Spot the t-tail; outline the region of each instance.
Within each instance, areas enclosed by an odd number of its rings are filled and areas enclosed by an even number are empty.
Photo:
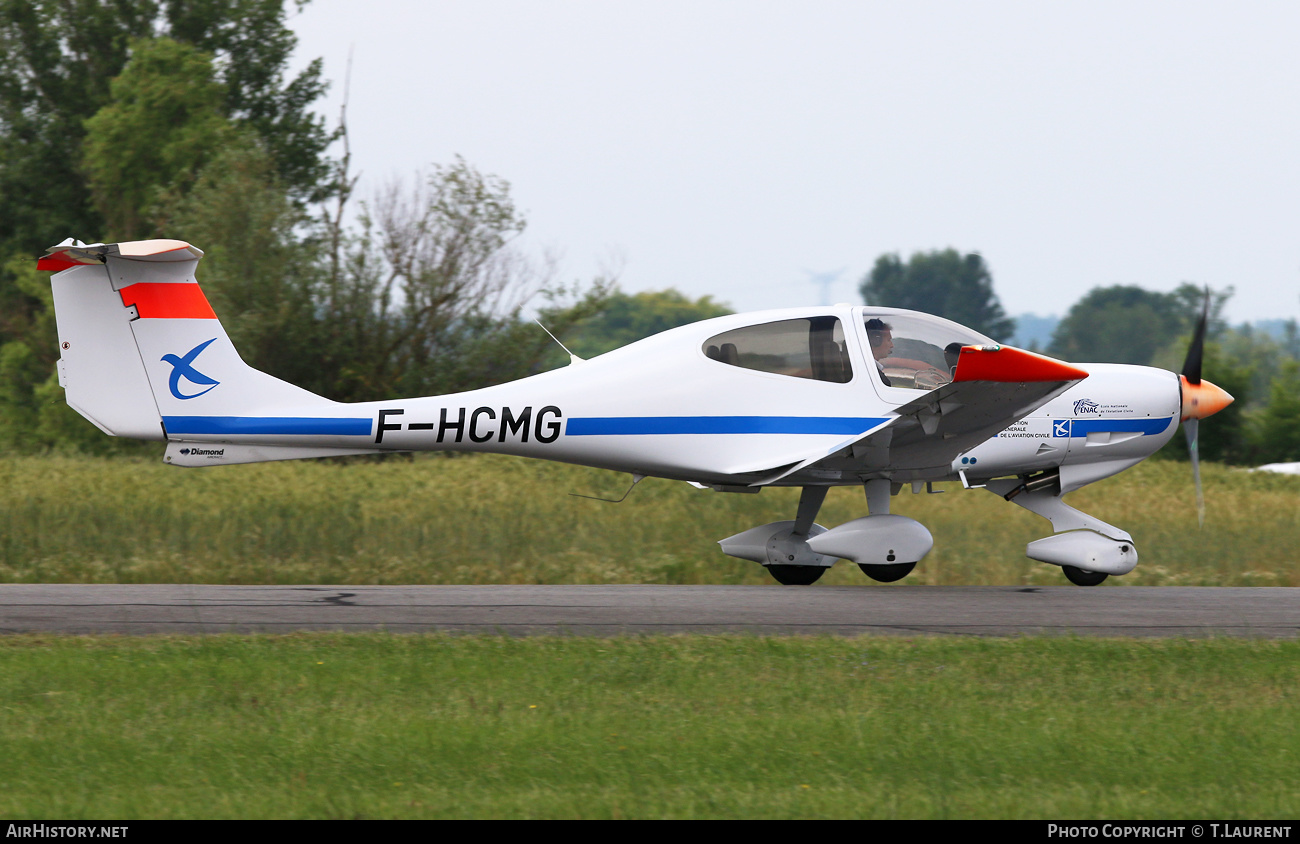
[[[60,351],[58,375],[69,405],[108,435],[169,442],[164,460],[181,465],[210,465],[213,459],[235,463],[373,452],[373,418],[249,367],[239,355],[196,280],[194,272],[203,252],[183,241],[159,240],[87,245],[70,240],[50,249],[37,267],[55,271],[52,282]]]

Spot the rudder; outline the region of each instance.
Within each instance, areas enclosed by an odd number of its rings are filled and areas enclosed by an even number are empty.
[[[48,250],[48,255],[38,261],[38,269],[56,271],[51,280],[60,353],[57,364],[59,383],[64,388],[66,401],[72,408],[109,435],[149,440],[166,439],[158,406],[131,327],[136,311],[125,306],[106,262],[109,250],[119,251],[117,245],[94,244],[89,246],[70,240]],[[153,242],[161,248],[184,246],[188,258],[192,247],[176,241]]]

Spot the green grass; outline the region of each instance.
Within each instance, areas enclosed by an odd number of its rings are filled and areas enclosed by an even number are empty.
[[[698,491],[685,483],[648,479],[618,506],[569,496],[569,492],[618,496],[627,487],[627,475],[492,455],[374,462],[298,462],[185,470],[139,459],[8,458],[0,460],[0,582],[328,584],[648,583],[771,583],[761,566],[723,556],[715,541],[759,524],[794,517],[798,490],[770,489],[757,496]],[[1188,466],[1170,462],[1151,462],[1069,496],[1071,504],[1132,532],[1142,558],[1136,572],[1110,583],[1154,585],[1300,585],[1300,478],[1204,467],[1209,520],[1198,530]],[[923,521],[935,536],[935,549],[904,584],[1035,584],[1064,582],[1058,569],[1025,559],[1024,544],[1050,533],[1049,523],[986,492],[947,485],[946,495],[898,495],[892,509]],[[860,488],[834,488],[818,521],[832,526],[866,514]],[[867,584],[855,566],[840,563],[821,583]]]
[[[627,475],[493,455],[374,462],[299,462],[184,470],[140,459],[0,458],[0,582],[321,584],[772,583],[759,565],[723,556],[715,541],[759,524],[794,517],[798,490],[770,489],[757,496],[699,491],[683,483],[648,478],[620,505],[570,497],[569,492],[618,496],[627,487]],[[1142,558],[1136,572],[1109,583],[1151,585],[1300,585],[1300,478],[1204,467],[1209,520],[1198,530],[1188,467],[1183,463],[1151,462],[1069,496],[1071,504],[1132,532]],[[1024,544],[1050,533],[1050,524],[993,495],[948,484],[946,495],[898,495],[892,509],[923,521],[935,536],[935,548],[905,584],[1054,584],[1064,582],[1058,569],[1024,558]],[[866,514],[860,488],[832,489],[819,520],[828,527]],[[853,565],[840,563],[820,582],[832,584],[869,584]]]
[[[736,817],[1291,818],[1300,813],[1300,642],[1252,640],[917,639],[705,636],[596,639],[307,634],[283,637],[4,637],[0,644],[0,816],[29,818],[342,817]]]

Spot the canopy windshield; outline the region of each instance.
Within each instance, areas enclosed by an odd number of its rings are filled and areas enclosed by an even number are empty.
[[[930,390],[951,381],[955,372],[960,348],[967,345],[995,345],[995,341],[976,332],[945,319],[922,314],[875,314],[868,308],[862,313],[870,351],[887,386],[924,390]]]

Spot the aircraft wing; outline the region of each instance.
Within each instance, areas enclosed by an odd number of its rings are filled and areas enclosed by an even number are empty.
[[[1057,360],[1011,347],[993,346],[963,347],[953,381],[928,392],[894,409],[895,416],[886,424],[793,464],[778,467],[750,485],[789,484],[874,476],[898,470],[914,476],[947,476],[955,458],[1027,415],[1088,376],[1088,372]]]

